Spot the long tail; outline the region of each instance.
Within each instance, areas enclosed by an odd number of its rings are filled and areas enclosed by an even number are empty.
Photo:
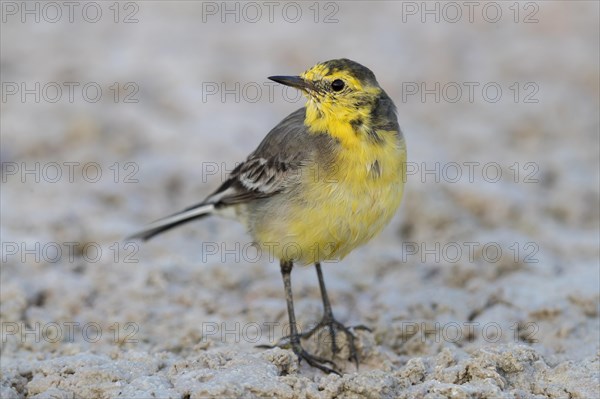
[[[167,217],[158,220],[150,224],[144,229],[126,238],[126,240],[132,240],[139,239],[146,241],[159,234],[190,221],[210,215],[215,208],[213,203],[202,203],[199,204]]]

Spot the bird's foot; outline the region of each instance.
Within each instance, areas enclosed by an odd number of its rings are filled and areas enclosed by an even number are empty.
[[[358,352],[356,346],[356,338],[352,330],[364,330],[371,331],[368,327],[361,325],[347,327],[332,317],[325,315],[319,323],[313,328],[301,334],[303,339],[308,339],[317,334],[317,344],[330,343],[333,356],[339,355],[341,347],[338,341],[338,333],[343,333],[346,339],[349,353],[348,360],[353,361],[358,369],[359,365],[359,361]],[[328,338],[323,338],[324,331]]]
[[[338,366],[332,361],[309,353],[305,350],[301,346],[300,342],[292,342],[292,348],[294,352],[297,356],[300,361],[304,360],[311,366],[317,368],[326,373],[333,373],[341,376],[341,374],[338,370]]]
[[[308,340],[316,334],[316,342],[318,347],[323,343],[330,343],[332,355],[335,356],[340,353],[341,347],[338,342],[337,336],[340,332],[344,334],[349,348],[349,353],[348,360],[353,361],[358,369],[359,359],[356,344],[356,338],[352,330],[362,330],[371,331],[368,327],[361,325],[347,327],[333,318],[324,316],[320,322],[313,328],[297,335],[297,339],[292,335],[283,336],[275,345],[259,345],[260,348],[271,348],[278,347],[286,349],[292,348],[300,360],[306,360],[308,364],[328,373],[334,373],[339,374],[337,365],[333,361],[325,359],[321,357],[312,355],[305,351],[300,344],[300,339]],[[323,339],[323,332],[329,337]],[[333,368],[325,366],[325,364],[330,364]]]
[[[294,336],[290,335],[282,337],[275,345],[258,345],[257,348],[262,348],[271,349],[277,347],[284,349],[289,349],[291,348],[298,358],[300,362],[304,360],[311,366],[317,368],[326,373],[333,373],[341,376],[337,366],[333,361],[308,353],[300,344],[300,338],[305,334],[298,334]]]

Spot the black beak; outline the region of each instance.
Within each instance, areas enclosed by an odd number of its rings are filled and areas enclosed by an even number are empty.
[[[305,91],[312,88],[312,84],[306,81],[299,76],[271,76],[267,78],[281,84],[299,89]]]

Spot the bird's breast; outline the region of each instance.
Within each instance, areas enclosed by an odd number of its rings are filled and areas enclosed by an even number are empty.
[[[365,243],[381,231],[393,216],[401,201],[405,178],[405,167],[406,155],[403,141],[390,136],[388,140],[395,140],[392,145],[370,144],[352,150],[341,148],[333,156],[332,162],[327,166],[304,174],[298,188],[278,199],[278,207],[269,207],[274,211],[258,223],[254,232],[255,239],[260,243],[270,242],[273,249],[273,241],[281,250],[273,254],[279,258],[292,260],[302,263],[312,263],[318,261],[341,259],[356,247]]]

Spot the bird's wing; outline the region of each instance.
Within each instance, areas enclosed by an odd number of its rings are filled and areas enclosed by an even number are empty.
[[[217,209],[270,197],[293,187],[301,175],[303,167],[314,162],[319,155],[331,153],[331,151],[318,151],[319,147],[330,146],[335,144],[329,135],[309,133],[304,123],[305,115],[305,108],[301,108],[287,117],[272,129],[255,151],[251,153],[247,160],[235,168],[228,179],[211,195],[201,202],[172,215],[154,222],[141,231],[129,237],[131,239],[140,239],[147,240],[158,234],[188,222],[211,214]]]
[[[329,136],[310,134],[304,124],[305,108],[301,108],[287,117],[271,130],[255,151],[251,153],[247,160],[234,169],[230,177],[210,196],[202,204],[212,203],[216,208],[242,203],[275,195],[293,186],[298,182],[304,167],[314,162],[318,147],[332,144]]]

